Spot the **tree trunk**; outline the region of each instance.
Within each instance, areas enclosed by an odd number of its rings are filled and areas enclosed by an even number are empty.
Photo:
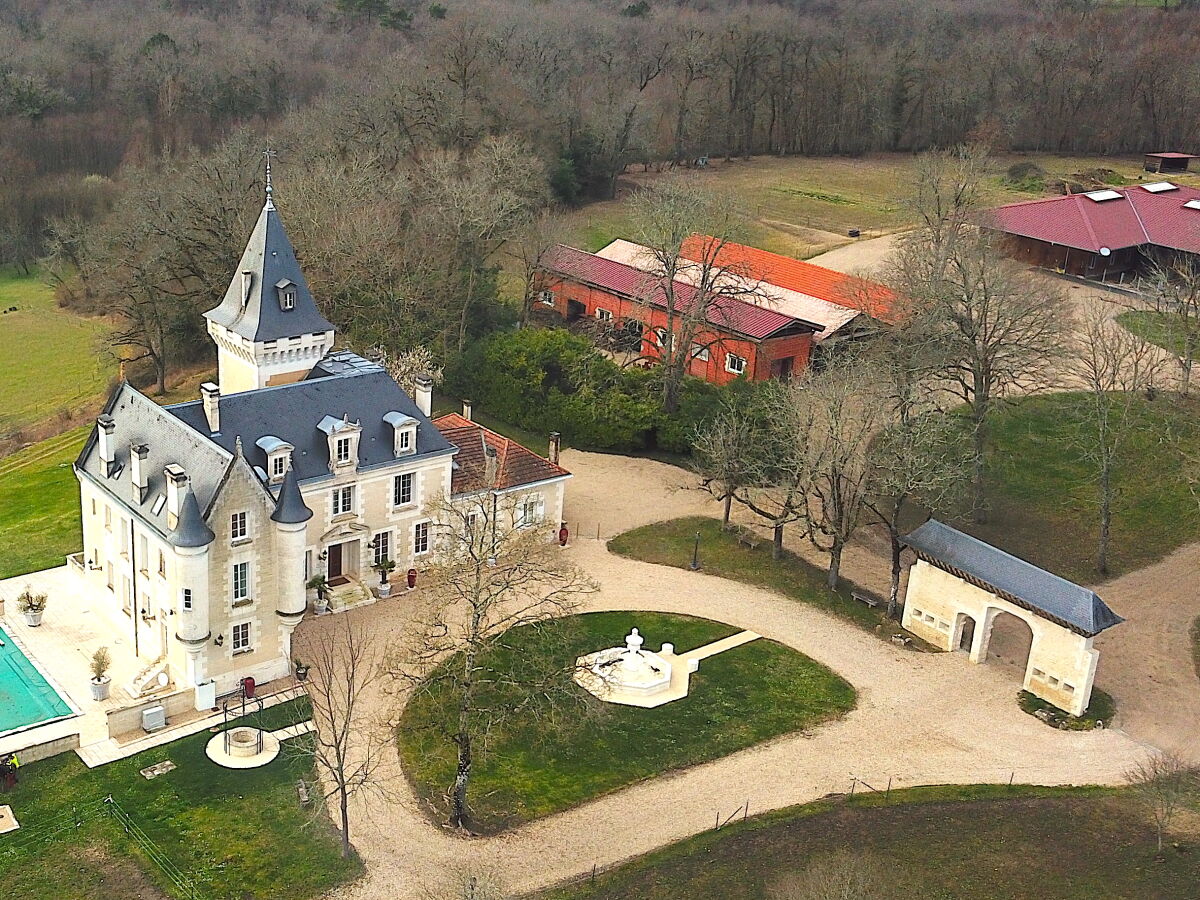
[[[838,587],[840,579],[840,568],[843,549],[842,543],[835,539],[832,547],[830,551],[830,557],[827,580],[827,586],[831,591],[835,591]]]
[[[1192,364],[1191,359],[1181,360],[1181,395],[1185,397],[1189,395]]]
[[[451,827],[466,829],[468,826],[467,793],[472,764],[472,758],[471,739],[469,733],[461,732],[455,736],[454,741],[458,748],[458,760],[455,779],[452,794],[452,805],[450,823]]]
[[[349,792],[344,784],[339,786],[340,802],[341,830],[342,834],[341,839],[342,846],[341,851],[343,858],[349,858],[351,851],[351,847],[349,833],[349,823],[348,802]]]
[[[781,560],[783,553],[784,524],[776,524],[773,528],[772,560]]]
[[[1112,493],[1110,464],[1106,462],[1101,467],[1100,488],[1100,525],[1098,542],[1097,567],[1100,574],[1106,576],[1108,572],[1108,554],[1111,524],[1111,507]]]
[[[981,524],[987,521],[987,512],[985,502],[985,487],[984,483],[986,442],[987,434],[984,421],[981,416],[976,418],[974,425],[972,437],[972,519],[974,523]]]
[[[731,514],[731,507],[733,498],[732,493],[726,493],[724,500],[723,518],[722,525],[723,529],[728,530],[730,524]]]
[[[896,619],[898,615],[898,599],[901,571],[901,559],[902,547],[897,530],[893,527],[889,527],[889,534],[891,546],[891,579],[887,610],[888,619]]]
[[[166,377],[167,373],[165,362],[159,357],[155,355],[154,360],[156,375],[156,391],[157,395],[162,396],[167,393]]]

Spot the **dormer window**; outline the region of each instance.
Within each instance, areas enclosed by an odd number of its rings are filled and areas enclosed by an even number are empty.
[[[266,476],[270,484],[278,484],[282,482],[290,465],[290,461],[294,446],[273,435],[266,435],[256,440],[256,445],[263,450],[267,457]]]
[[[398,458],[416,453],[418,420],[410,416],[393,410],[384,415],[383,419],[385,423],[392,426],[394,437],[394,456]]]
[[[295,283],[288,279],[284,278],[277,282],[275,286],[277,292],[280,308],[285,311],[295,309],[297,290]]]
[[[330,471],[353,470],[357,465],[361,427],[359,423],[351,422],[345,417],[338,419],[331,416],[325,416],[318,425],[318,429],[328,435]]]
[[[336,441],[336,455],[335,462],[340,465],[350,461],[351,453],[351,439],[347,437],[345,438],[338,438]]]

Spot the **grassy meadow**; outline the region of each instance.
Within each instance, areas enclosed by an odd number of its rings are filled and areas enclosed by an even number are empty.
[[[476,831],[490,833],[557,812],[638,781],[711,760],[777,736],[809,728],[848,712],[855,704],[855,688],[827,668],[776,642],[760,639],[704,660],[691,678],[689,696],[651,710],[600,703],[592,715],[568,713],[574,722],[564,729],[547,729],[544,719],[533,714],[515,716],[491,731],[485,748],[477,748],[469,799]],[[568,664],[578,655],[621,644],[632,627],[638,627],[651,650],[672,641],[680,653],[736,633],[740,630],[711,620],[649,612],[605,612],[573,616],[550,625],[543,636],[529,628],[516,629],[506,640],[510,646],[492,652],[537,652],[536,647],[549,647]],[[442,717],[452,712],[427,693],[408,702],[396,732],[404,768],[428,812],[442,822],[448,817],[446,793],[454,778],[456,757]],[[462,664],[454,656],[445,665]],[[570,687],[588,700],[582,688]]]
[[[22,276],[8,269],[0,269],[0,309],[8,310],[15,306],[17,311],[0,314],[0,434],[16,431],[50,418],[64,411],[72,412],[95,401],[104,391],[117,369],[116,360],[102,349],[110,327],[102,320],[85,318],[58,307],[51,289],[36,276]]]

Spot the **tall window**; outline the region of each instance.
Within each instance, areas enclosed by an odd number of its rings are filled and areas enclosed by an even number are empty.
[[[240,562],[234,564],[232,573],[233,575],[233,599],[236,601],[245,599],[249,597],[249,580],[248,576],[249,566],[249,562]]]
[[[407,428],[399,432],[398,439],[398,448],[402,453],[411,449],[412,433],[411,429]]]
[[[351,438],[340,438],[336,441],[335,460],[338,464],[349,462],[351,449]]]
[[[413,503],[413,493],[414,477],[413,473],[403,473],[395,477],[394,482],[394,491],[393,506],[403,506]]]
[[[376,566],[390,559],[391,559],[390,542],[391,533],[386,531],[378,533],[375,537],[373,545],[373,562]]]
[[[112,522],[112,512],[111,507],[106,504],[104,508],[104,527],[109,530],[111,530]]]
[[[273,458],[272,463],[272,477],[281,478],[286,474],[287,460],[287,455],[281,454]]]
[[[234,513],[231,518],[231,539],[236,540],[247,537],[247,514],[245,511]]]
[[[250,623],[245,622],[236,624],[232,628],[232,649],[234,653],[242,652],[250,650]]]
[[[191,610],[193,607],[192,592],[190,588],[186,588],[182,590],[182,606],[183,610]]]
[[[540,523],[543,516],[543,500],[540,494],[527,497],[523,500],[520,509],[520,519],[518,523],[519,527],[529,527]]]
[[[421,522],[414,525],[414,554],[422,554],[428,552],[429,548],[429,522]]]
[[[165,559],[163,551],[159,550],[157,553],[157,559],[158,563],[157,570],[157,574],[161,577],[165,577]]]
[[[336,515],[352,512],[353,508],[354,491],[353,486],[346,486],[333,489],[333,514]]]

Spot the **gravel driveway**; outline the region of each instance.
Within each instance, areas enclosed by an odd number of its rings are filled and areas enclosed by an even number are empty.
[[[968,665],[958,654],[918,654],[900,650],[828,615],[763,590],[715,577],[615,557],[594,536],[598,511],[603,535],[648,522],[699,512],[718,514],[718,506],[681,469],[643,460],[568,451],[562,461],[577,475],[568,490],[567,517],[571,522],[592,522],[591,539],[585,524],[567,552],[601,584],[601,591],[589,599],[587,609],[648,609],[691,614],[718,619],[780,641],[828,665],[859,690],[858,707],[840,721],[753,747],[707,764],[628,787],[580,807],[491,838],[462,839],[428,822],[393,762],[393,797],[356,802],[353,840],[368,864],[367,878],[336,895],[354,900],[437,897],[450,873],[469,867],[493,870],[511,890],[526,891],[607,866],[712,827],[717,814],[730,815],[748,801],[751,814],[849,790],[855,777],[877,787],[941,783],[1014,782],[1043,784],[1114,783],[1145,748],[1120,730],[1079,733],[1058,732],[1019,711],[1014,701],[1017,685],[1004,668]],[[403,632],[414,607],[401,597],[352,612],[384,635]],[[846,560],[847,576],[870,583],[859,567],[886,570],[871,551],[860,549]]]

